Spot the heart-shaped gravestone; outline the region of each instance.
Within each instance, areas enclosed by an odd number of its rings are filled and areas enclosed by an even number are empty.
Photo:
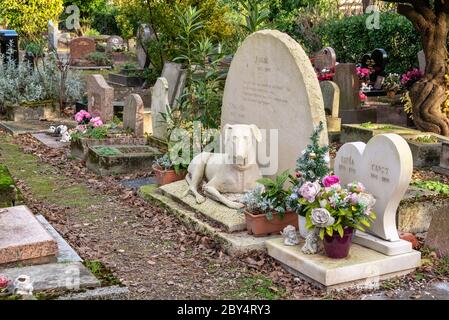
[[[409,185],[411,179],[413,167],[413,161],[411,151],[406,141],[400,136],[396,134],[380,134],[372,138],[366,145],[362,142],[347,143],[341,147],[337,153],[334,164],[334,173],[340,177],[342,184],[346,184],[355,181],[362,182],[365,186],[368,192],[372,194],[376,199],[376,203],[374,209],[377,215],[377,219],[373,222],[367,232],[388,241],[398,241],[399,238],[396,226],[396,211]]]

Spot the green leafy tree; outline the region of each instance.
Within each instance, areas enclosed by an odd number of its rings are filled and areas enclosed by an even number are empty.
[[[11,29],[15,29],[19,34],[27,38],[35,38],[42,33],[46,32],[48,20],[58,21],[59,16],[63,10],[63,0],[0,0],[0,25],[4,25]]]

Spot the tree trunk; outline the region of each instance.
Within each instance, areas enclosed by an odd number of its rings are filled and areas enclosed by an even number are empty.
[[[427,131],[449,136],[449,119],[441,112],[441,106],[446,97],[446,93],[445,75],[447,71],[447,52],[446,48],[447,30],[446,23],[439,25],[435,25],[424,31],[422,35],[423,48],[426,59],[426,67],[424,77],[413,85],[410,91],[410,96],[413,107],[413,115],[415,124],[420,130]]]

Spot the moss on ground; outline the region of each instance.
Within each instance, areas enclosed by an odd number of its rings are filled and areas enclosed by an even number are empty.
[[[57,169],[47,164],[41,162],[38,157],[30,154],[24,154],[17,145],[12,144],[12,137],[0,134],[0,161],[8,166],[10,172],[15,179],[24,181],[29,188],[34,198],[40,201],[63,207],[75,208],[89,216],[93,215],[90,209],[90,207],[105,199],[105,197],[100,195],[96,195],[89,191],[88,187],[82,183],[75,184],[62,175],[58,174]]]
[[[237,280],[238,281],[239,289],[231,291],[224,295],[222,298],[227,299],[241,299],[250,298],[255,299],[268,300],[281,299],[285,297],[286,293],[285,289],[277,286],[273,284],[272,280],[262,275],[253,275],[248,277],[246,276],[242,277]]]

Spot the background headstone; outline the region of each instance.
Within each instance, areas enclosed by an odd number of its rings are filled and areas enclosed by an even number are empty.
[[[385,68],[388,62],[388,55],[385,50],[381,48],[377,48],[371,53],[364,54],[362,58],[361,63],[362,67],[367,68],[372,68],[373,72],[370,75],[370,81],[374,84],[377,80],[378,76],[386,77]]]
[[[151,113],[153,128],[153,136],[158,139],[165,140],[167,139],[167,126],[161,113],[167,113],[167,106],[169,106],[169,102],[168,95],[169,90],[168,83],[166,79],[162,77],[159,77],[156,82],[152,89],[151,108]]]
[[[325,69],[333,70],[335,68],[336,64],[336,54],[333,48],[331,47],[327,47],[322,49],[317,53],[315,57],[314,64],[316,70],[321,71]]]
[[[70,41],[69,46],[70,52],[70,56],[71,60],[74,60],[86,58],[88,54],[95,52],[96,50],[96,44],[94,40],[90,38],[86,37],[79,37]]]
[[[107,46],[106,48],[107,52],[113,52],[113,49],[116,48],[122,47],[124,44],[124,40],[119,36],[112,36],[108,38],[107,42]]]
[[[163,68],[161,77],[165,78],[167,81],[169,89],[169,102],[170,106],[175,107],[177,104],[177,100],[181,95],[184,89],[186,81],[186,70],[182,69],[182,65],[177,63],[169,62],[165,62]]]
[[[137,137],[144,137],[144,106],[143,102],[141,98],[138,94],[130,94],[125,101],[125,104],[123,116],[123,125],[124,129],[131,129]]]
[[[48,23],[48,48],[51,50],[57,50],[58,46],[59,32],[57,25],[56,27],[51,19]]]
[[[366,188],[367,192],[372,194],[376,199],[376,203],[374,209],[377,215],[377,219],[372,222],[368,232],[382,239],[389,241],[398,241],[399,238],[396,226],[396,211],[409,185],[411,179],[413,168],[413,160],[410,148],[405,140],[397,134],[380,134],[372,138],[366,145],[362,142],[348,143],[343,145],[337,153],[334,164],[334,173],[340,177],[342,184],[347,184],[354,181],[361,182]]]
[[[422,50],[417,53],[419,65],[419,69],[424,75],[426,66],[426,61],[425,54],[423,50]]]
[[[426,246],[427,246],[436,251],[438,255],[443,256],[449,256],[449,215],[447,211],[440,210],[439,212],[434,214],[432,218],[425,242]]]
[[[246,38],[233,58],[226,82],[223,101],[221,124],[253,124],[257,125],[260,130],[267,130],[258,149],[258,162],[264,175],[271,176],[295,167],[296,160],[302,151],[309,142],[309,138],[313,130],[321,121],[326,122],[323,100],[319,84],[313,66],[302,48],[296,41],[286,34],[275,30],[264,30],[254,33]],[[270,129],[274,129],[278,134],[278,141],[269,141]],[[321,142],[327,145],[328,139],[326,128],[321,135]],[[278,142],[278,150],[269,151],[271,146]],[[271,152],[277,152],[276,156]]]
[[[323,97],[324,105],[327,114],[326,119],[327,117],[327,127],[329,132],[337,132],[341,130],[341,118],[339,118],[340,89],[336,83],[332,81],[320,81],[320,86]]]
[[[356,70],[356,65],[352,63],[340,63],[336,66],[336,70],[333,79],[340,89],[340,108],[344,110],[352,110],[356,109],[360,107],[360,96],[359,98],[360,84],[359,79]]]
[[[147,48],[147,43],[150,39],[154,38],[154,33],[148,25],[144,24],[142,24],[139,28],[137,34],[136,52],[137,58],[138,63],[141,68],[145,68],[149,66],[150,62],[147,53],[146,54]]]
[[[88,111],[94,116],[99,116],[105,122],[113,120],[114,111],[113,107],[114,95],[114,88],[108,85],[103,76],[97,74],[87,76],[87,85],[88,107]]]

